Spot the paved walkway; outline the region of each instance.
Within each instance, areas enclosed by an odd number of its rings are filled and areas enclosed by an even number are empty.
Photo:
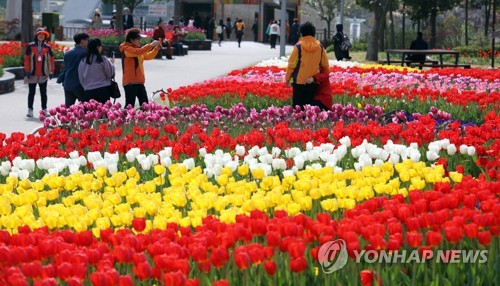
[[[223,42],[221,47],[214,41],[211,51],[189,51],[189,55],[182,57],[177,57],[173,60],[154,60],[145,62],[146,80],[146,88],[149,94],[156,90],[163,88],[176,88],[225,75],[232,70],[242,68],[253,65],[263,60],[279,56],[279,48],[271,50],[268,44],[249,42],[242,42],[240,49],[236,42]],[[13,132],[20,132],[29,133],[41,125],[38,116],[40,108],[39,88],[35,96],[34,108],[35,118],[26,118],[28,86],[23,84],[23,80],[17,80],[15,84],[15,91],[11,93],[0,95],[0,113],[2,119],[0,123],[0,133],[4,133],[8,136]],[[56,79],[51,79],[48,85],[48,109],[64,104],[64,94],[62,86],[56,83]],[[116,69],[116,81],[121,84],[122,76],[121,63],[118,58],[115,63]],[[124,92],[122,87],[122,97],[118,100],[124,104]],[[286,54],[290,53],[292,46],[286,46]]]

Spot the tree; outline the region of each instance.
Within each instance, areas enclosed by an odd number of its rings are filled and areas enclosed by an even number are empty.
[[[121,11],[122,9],[119,10],[118,8],[118,2],[121,2],[123,8],[123,5],[129,8],[131,14],[133,14],[134,9],[140,4],[145,1],[143,0],[102,0],[103,3],[112,4],[113,4],[117,5],[117,18],[118,16],[118,11]],[[152,1],[155,2],[157,1]]]
[[[121,35],[123,32],[123,0],[117,0],[115,1],[116,9],[116,15],[115,30]]]
[[[366,56],[366,60],[378,61],[379,42],[383,33],[385,23],[385,19],[388,11],[391,0],[356,0],[356,4],[357,4],[373,12],[374,14],[374,22],[368,38],[367,52]]]
[[[24,43],[28,43],[32,41],[33,39],[33,17],[32,0],[22,0],[22,8],[21,17],[22,25],[21,29],[22,35],[22,42]]]
[[[340,0],[305,0],[304,2],[316,11],[320,19],[325,21],[327,24],[327,32],[329,36],[331,33],[331,22],[335,19],[336,13],[340,5]]]

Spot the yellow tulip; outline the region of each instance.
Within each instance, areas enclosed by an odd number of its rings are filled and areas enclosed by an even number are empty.
[[[36,181],[31,183],[32,188],[36,191],[40,191],[44,190],[45,186],[45,184],[41,181]]]
[[[260,168],[257,168],[251,171],[251,173],[253,178],[257,180],[261,180],[264,176],[265,174],[264,170]]]
[[[162,175],[165,171],[166,173],[166,168],[162,165],[160,164],[153,166],[154,172],[158,175]]]
[[[137,174],[137,169],[134,167],[132,167],[130,168],[125,171],[126,175],[130,178],[134,178]]]
[[[338,210],[338,204],[337,199],[327,199],[321,201],[320,204],[322,208],[323,209],[327,211],[334,212]]]
[[[103,166],[99,166],[101,167],[96,168],[94,174],[95,172],[95,174],[98,178],[102,178],[106,176],[107,172],[106,168]]]
[[[226,186],[228,183],[228,175],[224,174],[223,174],[219,176],[218,176],[216,180],[219,185],[222,186]]]
[[[16,188],[18,186],[19,182],[18,178],[10,176],[6,178],[6,184],[12,186],[12,188]]]
[[[240,176],[247,176],[249,173],[249,166],[247,164],[243,164],[239,166],[238,165],[237,171]]]
[[[456,172],[449,172],[449,176],[453,182],[459,183],[461,182],[463,178],[463,174]]]
[[[98,180],[95,180],[91,182],[91,188],[92,190],[97,192],[98,191],[102,189],[102,182]]]
[[[82,221],[78,221],[74,226],[75,231],[79,232],[86,231],[88,226]]]
[[[300,212],[301,208],[301,207],[298,203],[292,202],[287,205],[287,213],[289,216],[293,216],[298,214]]]

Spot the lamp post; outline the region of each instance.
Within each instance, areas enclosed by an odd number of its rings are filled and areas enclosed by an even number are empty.
[[[285,55],[286,34],[286,18],[287,14],[286,13],[286,0],[281,0],[281,18],[280,37],[280,57],[284,57]]]
[[[340,3],[340,24],[343,24],[344,20],[344,0],[341,0]]]

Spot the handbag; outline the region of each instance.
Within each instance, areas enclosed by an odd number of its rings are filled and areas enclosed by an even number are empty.
[[[110,97],[116,99],[121,97],[121,93],[119,89],[118,83],[117,83],[114,78],[115,77],[111,78],[110,91]]]

